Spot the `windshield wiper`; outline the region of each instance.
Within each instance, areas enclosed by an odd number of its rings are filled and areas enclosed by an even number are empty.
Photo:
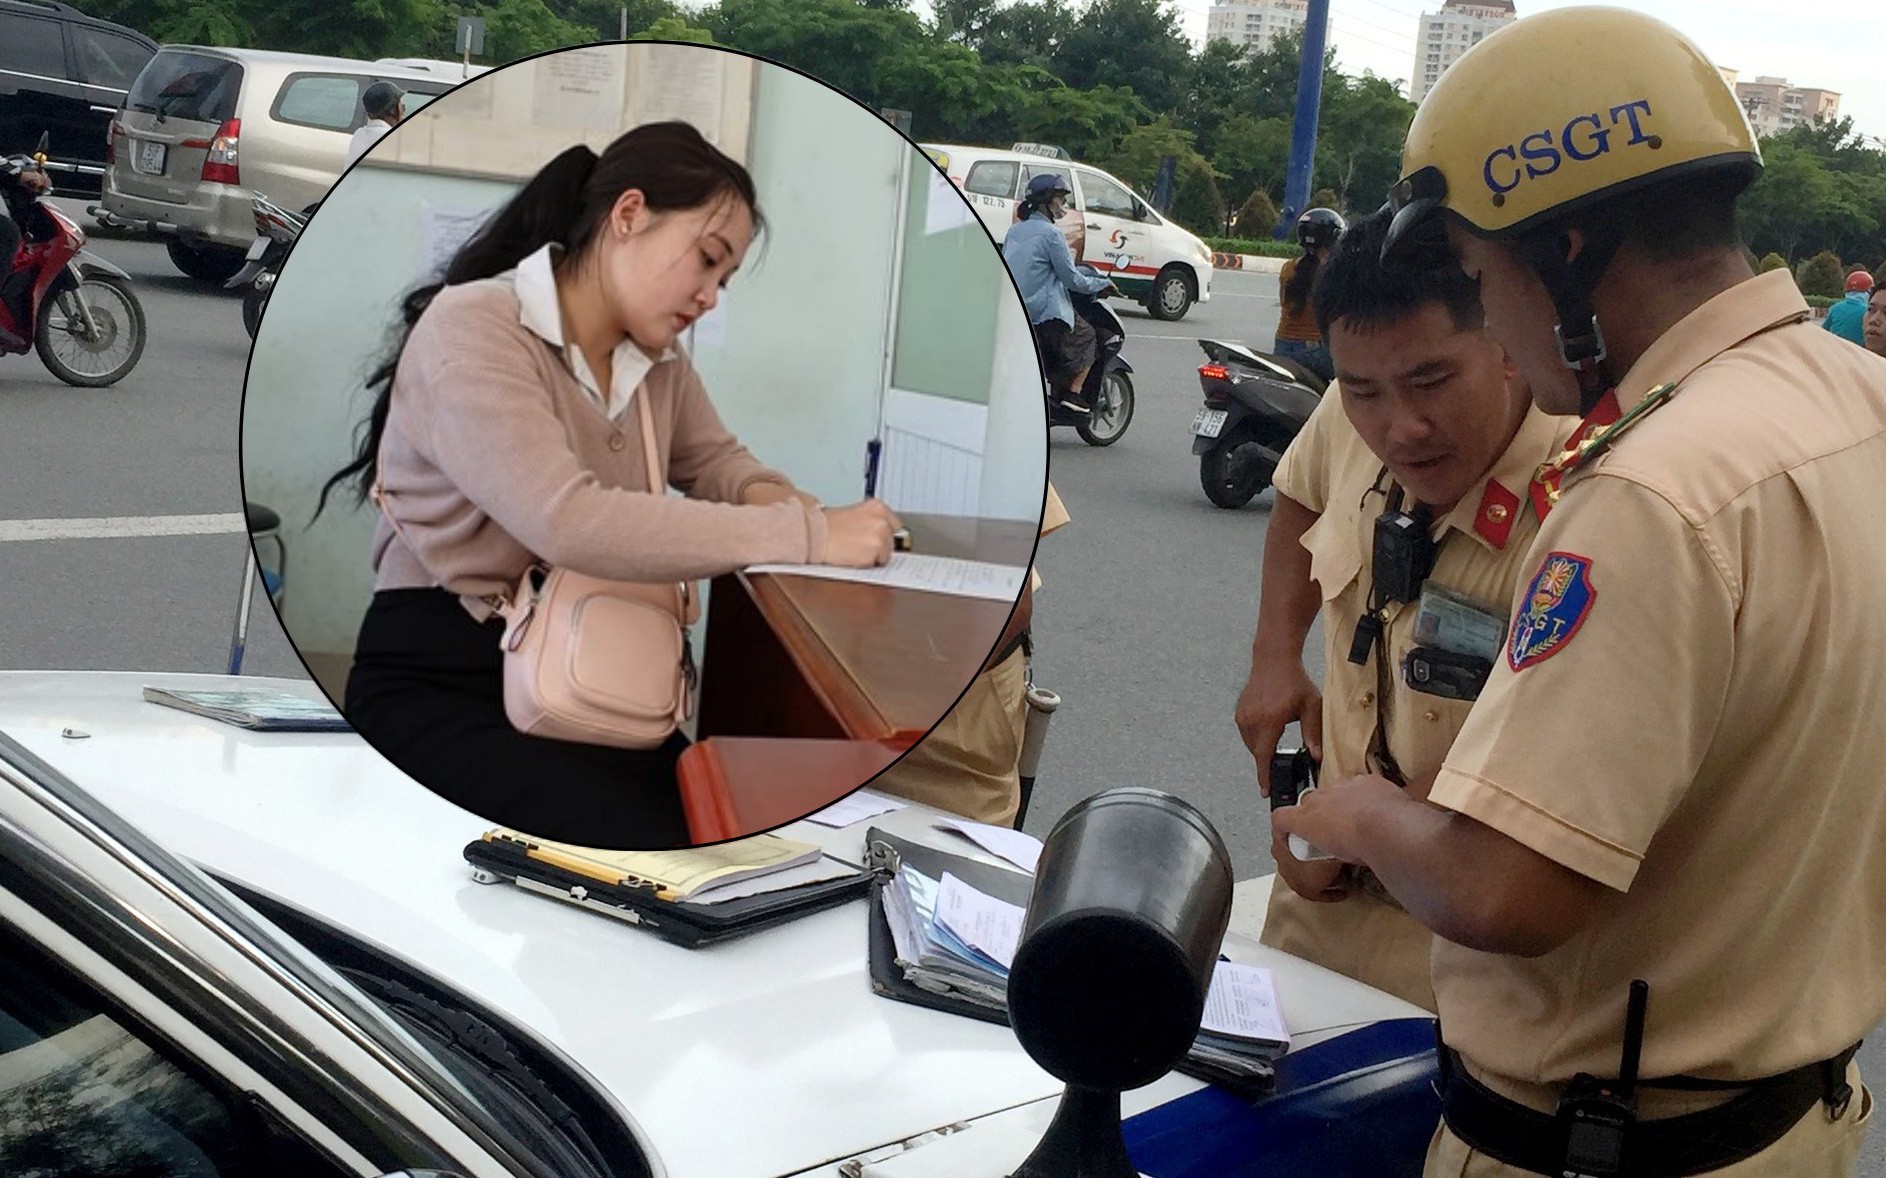
[[[449,1047],[491,1070],[491,1080],[502,1080],[514,1096],[552,1123],[562,1136],[545,1141],[563,1156],[550,1160],[555,1174],[570,1174],[579,1166],[584,1172],[607,1176],[610,1172],[608,1163],[573,1111],[540,1077],[514,1055],[505,1036],[491,1025],[464,1010],[445,1005],[400,982],[355,969],[342,968],[351,981],[390,1008],[413,1019]],[[505,1109],[509,1120],[520,1122],[514,1110]]]

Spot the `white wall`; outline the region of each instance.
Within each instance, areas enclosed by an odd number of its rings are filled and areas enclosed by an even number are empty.
[[[693,355],[721,414],[752,451],[828,502],[854,502],[862,492],[865,443],[878,425],[895,218],[896,174],[910,147],[884,124],[831,90],[785,70],[763,65],[758,78],[750,164],[769,229],[722,301],[724,337],[698,327]],[[355,168],[328,198],[286,266],[260,331],[244,398],[243,453],[246,497],[281,511],[289,555],[285,625],[302,650],[348,653],[372,587],[368,556],[373,510],[335,499],[314,527],[307,526],[321,482],[351,457],[353,432],[369,407],[363,379],[382,352],[397,301],[422,273],[424,210],[472,211],[496,208],[515,190],[507,183],[368,166]],[[1046,461],[1045,423],[1024,314],[993,248],[987,282],[963,297],[1004,299],[979,515],[1038,519]]]

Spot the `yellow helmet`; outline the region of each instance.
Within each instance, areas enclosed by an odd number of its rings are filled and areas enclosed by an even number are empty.
[[[1656,18],[1621,8],[1593,6],[1551,10],[1519,19],[1468,51],[1444,73],[1420,106],[1405,140],[1401,179],[1389,195],[1396,214],[1388,247],[1439,210],[1448,212],[1482,235],[1504,238],[1522,233],[1589,202],[1685,172],[1721,168],[1740,169],[1745,185],[1761,169],[1761,155],[1745,113],[1725,78],[1692,41]]]

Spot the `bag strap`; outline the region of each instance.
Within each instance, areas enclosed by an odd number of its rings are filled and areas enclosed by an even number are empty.
[[[660,457],[646,382],[631,394],[636,406],[645,454],[645,469],[649,490],[652,495],[661,496],[667,493],[666,468]],[[684,580],[678,583],[681,595],[681,622],[684,628],[693,610],[694,587],[691,581]]]

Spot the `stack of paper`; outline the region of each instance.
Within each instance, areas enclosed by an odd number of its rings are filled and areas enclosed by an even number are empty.
[[[768,834],[696,848],[643,852],[613,851],[538,839],[501,829],[486,836],[512,839],[528,846],[531,857],[575,873],[619,885],[646,887],[663,900],[707,904],[780,890],[849,873],[843,865],[823,861],[818,846]]]
[[[977,890],[946,871],[938,881],[903,864],[882,896],[899,964],[909,982],[932,992],[952,994],[994,1009],[1005,1009],[1008,974],[1020,941],[1025,918],[1025,909]],[[1287,1050],[1289,1040],[1268,970],[1221,960],[1216,966],[1208,992],[1200,1033],[1191,1052],[1192,1057],[1237,1072],[1256,1073]]]

